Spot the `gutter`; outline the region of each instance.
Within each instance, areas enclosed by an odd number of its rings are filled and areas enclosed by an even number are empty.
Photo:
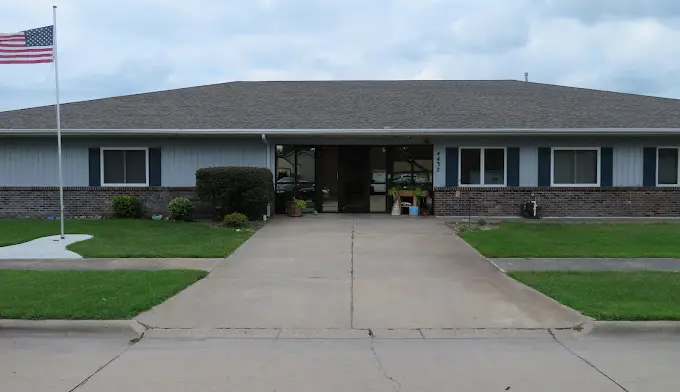
[[[266,147],[265,149],[266,153],[266,166],[268,170],[272,173],[272,179],[274,188],[276,186],[275,169],[271,164],[271,146],[267,138],[265,133],[262,133],[261,136],[262,140]],[[272,215],[271,203],[267,205],[267,212],[263,219],[266,223],[268,217]]]
[[[534,136],[563,136],[586,135],[610,136],[629,135],[680,135],[680,128],[545,128],[539,129],[527,128],[523,129],[515,128],[476,128],[442,129],[399,129],[388,128],[384,129],[62,129],[61,134],[68,136],[120,136],[128,135],[143,136],[208,136],[215,135],[248,136],[263,135],[276,136],[421,136],[425,137],[442,136],[519,136],[523,135]],[[0,129],[0,136],[52,136],[56,133],[56,129]]]

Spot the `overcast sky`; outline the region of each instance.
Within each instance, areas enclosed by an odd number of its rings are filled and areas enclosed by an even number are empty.
[[[680,98],[680,0],[190,0],[64,0],[59,2],[58,27],[62,101],[71,101],[238,80],[379,79],[523,79],[523,71],[529,71],[531,81]],[[32,65],[0,65],[0,111],[54,103],[53,64]],[[0,32],[13,32],[52,24],[52,1],[42,0],[1,1]]]

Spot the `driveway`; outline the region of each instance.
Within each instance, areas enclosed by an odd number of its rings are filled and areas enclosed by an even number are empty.
[[[378,215],[312,215],[299,218],[277,217],[210,273],[208,277],[138,318],[142,323],[163,328],[385,329],[495,328],[550,328],[571,327],[582,322],[581,316],[504,275],[446,227],[442,220]]]

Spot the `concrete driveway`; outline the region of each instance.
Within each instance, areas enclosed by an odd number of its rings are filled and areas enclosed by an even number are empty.
[[[277,217],[226,260],[213,270],[208,277],[138,318],[142,323],[163,328],[244,328],[321,329],[431,329],[454,328],[558,328],[576,326],[584,320],[581,316],[505,276],[445,226],[442,220],[369,215],[312,215],[298,218]]]

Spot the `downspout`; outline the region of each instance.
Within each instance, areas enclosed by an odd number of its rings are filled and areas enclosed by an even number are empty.
[[[273,182],[274,182],[273,186],[275,186],[274,171],[271,166],[271,147],[269,142],[266,137],[266,134],[262,133],[261,136],[263,142],[266,146],[266,166],[272,173]],[[271,204],[270,202],[267,206],[267,213],[263,220],[266,221],[267,217],[271,216]]]

